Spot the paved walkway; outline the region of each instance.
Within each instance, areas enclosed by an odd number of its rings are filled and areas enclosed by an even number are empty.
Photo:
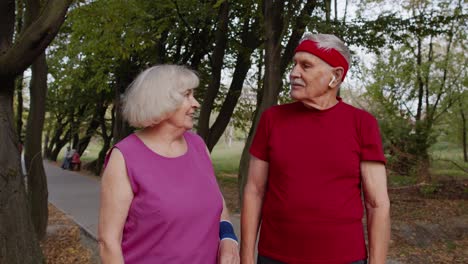
[[[62,169],[54,164],[44,160],[44,166],[47,176],[49,196],[49,202],[72,218],[75,222],[83,228],[89,235],[95,239],[97,238],[98,216],[99,210],[100,180],[94,177],[82,175],[78,173]],[[232,215],[231,217],[237,234],[240,235],[239,222],[239,215]]]

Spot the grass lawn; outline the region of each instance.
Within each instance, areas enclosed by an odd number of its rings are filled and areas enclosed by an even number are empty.
[[[242,152],[244,146],[244,142],[234,141],[231,146],[227,146],[224,142],[218,143],[214,148],[211,154],[212,159],[216,174],[219,176],[227,175],[232,176],[237,176],[239,163]]]
[[[446,177],[456,179],[468,179],[468,162],[464,162],[463,157],[463,153],[461,148],[456,146],[448,146],[444,148],[440,148],[434,147],[431,154],[432,159],[431,170],[430,170],[433,175]]]
[[[213,164],[219,185],[227,204],[227,206],[232,212],[237,213],[240,211],[238,188],[238,168],[240,159],[244,145],[244,142],[235,141],[230,147],[223,142],[218,143],[214,148],[211,154]]]

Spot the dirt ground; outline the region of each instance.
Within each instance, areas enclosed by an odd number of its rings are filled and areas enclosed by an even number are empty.
[[[468,263],[468,181],[447,181],[431,186],[415,186],[389,190],[391,202],[392,230],[389,257],[393,263],[406,264],[447,264]],[[89,249],[89,243],[84,243],[78,227],[64,214],[52,206],[49,206],[49,225],[46,239],[41,244],[48,263],[59,264],[65,264],[72,263],[77,264],[96,263],[96,258]],[[239,204],[237,196],[237,187],[231,184],[230,186],[220,186],[230,209],[235,212],[239,212]]]
[[[441,182],[434,186],[417,186],[410,188],[406,188],[390,190],[392,225],[392,233],[389,258],[405,263],[438,263],[456,264],[468,263],[468,180],[464,181],[447,181]]]
[[[92,251],[88,247],[88,243],[84,242],[79,228],[69,217],[49,203],[49,216],[47,232],[45,239],[41,242],[41,246],[46,259],[47,263],[52,264],[83,264],[94,263]]]

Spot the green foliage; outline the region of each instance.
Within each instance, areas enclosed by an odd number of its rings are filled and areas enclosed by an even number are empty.
[[[401,20],[400,30],[397,31],[398,37],[393,37],[398,43],[389,45],[389,49],[379,53],[375,63],[365,71],[363,80],[367,88],[366,95],[370,105],[369,109],[375,114],[380,123],[385,146],[388,151],[390,168],[398,174],[408,175],[419,171],[419,163],[429,161],[428,150],[440,134],[440,130],[434,128],[441,123],[441,117],[447,114],[448,109],[461,100],[460,89],[466,88],[466,56],[463,48],[466,40],[463,33],[464,27],[458,23],[466,18],[458,13],[458,7],[449,6],[445,9],[413,9],[413,16]]]
[[[319,2],[311,15],[303,21],[296,21],[304,1],[286,1],[284,12],[283,47],[294,29],[302,22],[306,23],[308,32],[333,33],[343,38],[347,44],[377,53],[376,63],[362,72],[368,81],[363,81],[369,108],[379,119],[391,169],[402,175],[414,174],[417,161],[427,154],[427,149],[442,135],[456,142],[461,130],[453,123],[460,124],[455,102],[465,93],[467,82],[466,73],[466,36],[466,16],[461,8],[448,1],[438,1],[433,6],[424,1],[418,1],[422,5],[414,5],[413,1],[404,2],[407,12],[387,12],[371,6],[383,7],[387,1],[362,1],[362,15],[353,20],[336,18],[332,20],[327,19],[327,9],[324,2]],[[71,10],[64,26],[48,53],[52,81],[50,85],[48,106],[50,127],[54,127],[54,123],[70,120],[71,125],[83,134],[92,119],[93,113],[103,96],[104,105],[111,104],[117,91],[122,91],[122,79],[132,80],[139,71],[151,65],[159,63],[174,63],[190,65],[200,73],[201,84],[196,93],[197,99],[202,99],[206,88],[212,77],[211,58],[214,46],[218,9],[226,1],[166,0],[157,1],[141,0],[97,0],[93,1],[78,1]],[[257,40],[265,41],[262,11],[262,1],[252,0],[230,1],[228,36],[228,42],[223,67],[223,78],[232,76],[238,56],[250,49],[241,40],[244,20]],[[247,95],[241,98],[234,111],[231,123],[236,129],[247,136],[255,110],[257,93],[262,89],[263,72],[257,73],[257,67],[252,67],[244,84]],[[228,83],[221,86],[213,108],[216,113],[228,95]],[[252,64],[262,68],[264,47],[260,45],[252,55]],[[284,75],[284,85],[279,97],[279,103],[290,102],[287,77]],[[418,116],[419,86],[420,82],[425,86],[424,99]],[[420,52],[422,60],[418,63],[418,40],[421,44]],[[460,108],[465,108],[466,95]],[[454,114],[448,118],[447,111]]]
[[[459,156],[461,161],[463,154],[463,144],[467,144],[467,135],[464,135],[463,131],[468,129],[468,90],[464,89],[460,89],[459,100],[454,102],[448,110],[446,115],[442,116],[440,124],[436,128],[440,130],[439,140],[443,142],[448,142],[457,147]],[[467,83],[462,86],[466,87]]]

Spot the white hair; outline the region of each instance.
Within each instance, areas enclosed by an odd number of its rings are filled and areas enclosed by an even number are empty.
[[[349,66],[350,64],[351,58],[351,54],[348,48],[341,39],[340,39],[334,35],[328,34],[313,34],[309,32],[306,32],[302,38],[299,43],[300,43],[305,40],[309,40],[313,41],[317,43],[319,48],[322,48],[326,50],[330,49],[334,49],[338,51],[346,60]]]
[[[138,75],[136,79],[131,83],[124,95],[122,112],[124,118],[132,127],[143,128],[151,126],[163,121],[168,114],[175,111],[182,103],[184,94],[187,90],[196,88],[199,84],[199,79],[195,71],[191,70],[184,66],[178,65],[158,65],[147,69]]]

